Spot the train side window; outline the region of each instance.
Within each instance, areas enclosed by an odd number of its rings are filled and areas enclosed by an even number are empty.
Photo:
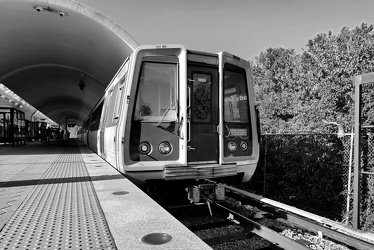
[[[98,130],[99,128],[100,121],[103,107],[103,101],[100,106],[98,108],[95,115],[95,130]]]
[[[121,86],[118,91],[118,93],[116,99],[114,110],[113,123],[116,124],[117,124],[119,116],[119,112],[120,100],[123,93],[123,91],[122,93],[123,87]]]
[[[109,91],[108,96],[105,98],[107,99],[106,108],[104,116],[104,120],[103,123],[105,127],[109,127],[114,125],[113,123],[114,111],[116,98],[118,90],[118,83],[110,90]]]
[[[116,100],[114,111],[114,115],[113,120],[114,118],[114,124],[116,124],[118,123],[118,119],[120,115],[121,107],[120,109],[122,102],[123,104],[124,93],[125,93],[124,89],[127,77],[127,71],[123,77],[122,77],[120,81],[120,85]]]
[[[111,91],[110,91],[107,96],[104,100],[103,102],[103,106],[101,118],[100,123],[100,129],[105,128],[106,126],[106,122],[108,114],[109,99],[112,93]]]
[[[102,110],[103,106],[103,101],[92,113],[90,117],[90,123],[89,128],[91,131],[95,131],[99,129],[99,127],[101,115]]]

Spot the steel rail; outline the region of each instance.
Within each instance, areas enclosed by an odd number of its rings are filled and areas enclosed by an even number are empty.
[[[309,229],[316,232],[321,232],[328,237],[355,248],[357,249],[370,250],[374,249],[374,245],[364,240],[359,239],[349,234],[340,231],[348,230],[341,225],[326,218],[304,211],[300,209],[271,200],[234,187],[224,185],[226,189],[233,192],[252,199],[255,201],[270,207],[262,208],[266,211],[267,210],[281,218],[285,219],[298,225]],[[358,230],[351,230],[351,233],[353,234]],[[342,230],[337,232],[337,229]]]
[[[234,216],[233,220],[238,220],[247,225],[252,233],[256,234],[266,240],[282,248],[287,249],[304,249],[306,250],[311,249],[298,242],[264,226],[246,217],[241,215],[236,212],[217,203],[213,203],[213,205],[225,211]]]

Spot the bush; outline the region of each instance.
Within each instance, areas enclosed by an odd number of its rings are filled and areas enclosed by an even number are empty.
[[[289,205],[297,206],[298,208],[336,220],[341,220],[342,211],[345,205],[342,193],[343,189],[343,155],[344,149],[340,140],[334,135],[266,135],[262,138],[260,159],[257,170],[250,182],[246,184],[246,188],[262,195]]]

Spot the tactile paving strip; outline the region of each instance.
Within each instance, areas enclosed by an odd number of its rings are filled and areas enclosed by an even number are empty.
[[[96,195],[88,173],[81,156],[78,152],[74,153],[60,154],[46,172],[38,184],[34,188],[9,220],[0,233],[0,249],[112,249],[116,249],[114,241],[111,235]]]

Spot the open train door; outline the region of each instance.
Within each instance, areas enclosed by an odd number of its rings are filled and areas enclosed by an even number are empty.
[[[222,83],[221,102],[221,119],[220,133],[222,136],[220,139],[220,162],[223,164],[230,163],[234,163],[238,164],[238,169],[242,166],[247,169],[251,164],[255,166],[258,160],[258,141],[256,119],[256,115],[254,105],[254,96],[249,62],[223,51],[220,55],[220,82]],[[242,180],[246,181],[251,177],[252,172],[245,171],[247,175]]]
[[[219,122],[219,96],[218,59],[212,60],[218,63],[213,66],[213,65],[193,63],[189,62],[187,70],[188,77],[188,81],[187,85],[188,89],[188,127],[187,158],[188,164],[214,164],[218,163],[219,157],[219,148],[218,150],[219,141],[217,129]],[[199,55],[194,56],[199,57]]]

